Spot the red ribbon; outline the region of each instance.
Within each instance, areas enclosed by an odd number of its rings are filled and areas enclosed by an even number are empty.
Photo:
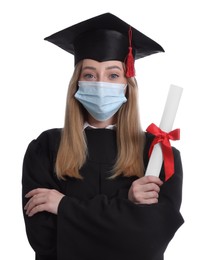
[[[153,123],[145,130],[148,132],[154,135],[155,135],[155,137],[150,147],[149,152],[149,156],[151,155],[153,148],[155,144],[160,143],[161,145],[164,163],[165,177],[165,181],[167,181],[174,173],[174,158],[172,148],[169,140],[179,140],[180,138],[180,129],[176,129],[168,133],[167,133],[163,131],[158,127],[154,124]]]

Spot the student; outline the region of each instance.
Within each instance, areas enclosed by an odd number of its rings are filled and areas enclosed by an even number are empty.
[[[180,208],[182,197],[182,165],[179,151],[173,147],[174,161],[174,174],[165,182],[165,170],[162,168],[160,177],[150,176],[143,176],[149,159],[148,152],[154,138],[152,134],[144,132],[141,127],[138,109],[138,87],[135,77],[134,60],[159,52],[165,51],[160,45],[115,16],[110,13],[106,13],[69,27],[44,39],[75,55],[75,69],[68,89],[64,127],[47,130],[29,144],[24,158],[22,179],[24,216],[27,234],[29,242],[36,254],[36,260],[133,260],[137,259],[150,260],[162,260],[166,247],[184,221],[180,213]]]

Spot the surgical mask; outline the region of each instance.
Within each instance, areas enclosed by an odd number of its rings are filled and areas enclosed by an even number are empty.
[[[100,121],[104,121],[112,117],[127,100],[125,96],[125,92],[126,84],[120,84],[104,82],[97,82],[95,81],[91,82],[83,81],[79,81],[78,84],[79,88],[75,95],[75,97],[96,120]]]

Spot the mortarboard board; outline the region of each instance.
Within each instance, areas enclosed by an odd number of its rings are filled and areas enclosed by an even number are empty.
[[[124,62],[130,57],[133,60],[129,62],[134,64],[134,60],[159,52],[164,52],[163,48],[157,43],[136,29],[114,15],[110,13],[105,13],[74,25],[53,34],[44,39],[58,46],[68,52],[74,55],[76,65],[82,59],[93,59],[99,61],[118,60]],[[135,75],[128,73],[129,77]]]

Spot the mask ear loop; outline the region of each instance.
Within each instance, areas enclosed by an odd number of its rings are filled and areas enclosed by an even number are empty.
[[[127,61],[125,61],[126,67],[126,77],[129,78],[133,77],[135,76],[134,59],[132,51],[132,30],[130,26],[129,29],[128,33],[129,39],[129,49],[128,47],[129,51],[128,54],[125,60]]]
[[[128,85],[127,82],[124,86],[124,90],[126,90]]]

